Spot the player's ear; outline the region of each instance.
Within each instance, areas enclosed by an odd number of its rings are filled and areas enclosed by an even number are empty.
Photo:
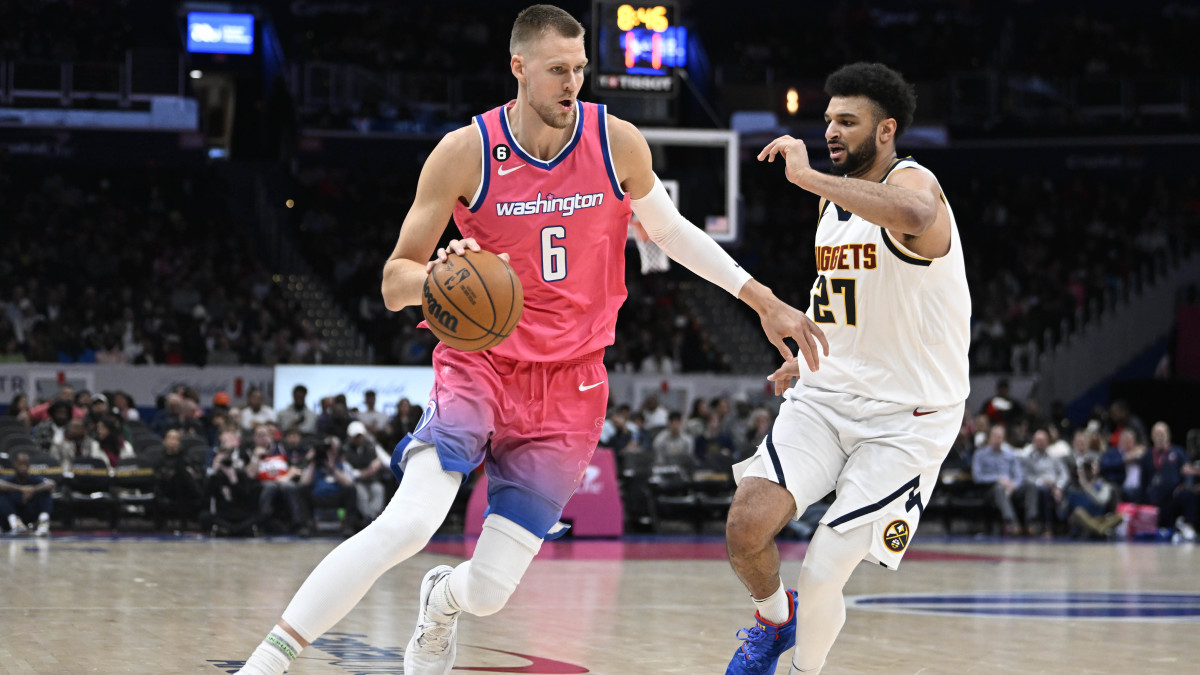
[[[877,139],[880,144],[885,144],[890,141],[894,140],[897,127],[897,123],[895,119],[890,117],[883,120],[877,127]]]
[[[515,78],[521,83],[525,83],[525,66],[523,58],[520,54],[513,54],[510,59],[510,69]]]

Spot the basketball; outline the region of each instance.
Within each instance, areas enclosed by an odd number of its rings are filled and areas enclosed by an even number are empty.
[[[463,256],[450,253],[445,262],[436,263],[423,284],[422,310],[428,326],[443,343],[462,351],[483,351],[497,346],[512,333],[523,311],[523,290],[520,280],[511,267],[495,254],[484,251],[467,251]]]

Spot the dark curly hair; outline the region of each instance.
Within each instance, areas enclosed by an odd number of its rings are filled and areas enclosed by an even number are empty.
[[[828,76],[825,85],[825,92],[832,97],[864,96],[872,101],[881,109],[883,116],[876,122],[889,117],[897,121],[896,137],[900,136],[911,125],[916,107],[916,93],[914,87],[905,80],[901,74],[881,63],[858,62],[844,66]]]

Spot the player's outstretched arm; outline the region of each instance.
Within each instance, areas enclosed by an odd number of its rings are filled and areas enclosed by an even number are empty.
[[[632,198],[632,207],[650,238],[671,258],[703,278],[721,287],[745,302],[757,312],[768,340],[776,347],[785,360],[793,360],[793,354],[783,339],[793,337],[810,370],[817,370],[819,361],[818,343],[824,347],[824,353],[828,356],[828,346],[822,331],[803,313],[781,301],[765,286],[755,280],[712,239],[680,214],[652,170],[652,159],[648,145],[639,131],[631,124],[609,116],[610,135],[614,164],[622,187]]]
[[[447,134],[429,156],[422,169],[413,203],[403,222],[396,246],[385,265],[381,290],[385,305],[389,310],[397,311],[406,306],[420,304],[422,287],[426,276],[426,266],[452,215],[456,200],[468,201],[475,192],[481,178],[481,143],[478,133],[472,125]]]
[[[803,141],[786,135],[773,140],[758,155],[759,161],[773,162],[778,154],[784,159],[786,176],[789,181],[846,209],[870,222],[884,227],[897,236],[906,236],[905,244],[916,253],[938,258],[948,252],[950,244],[949,214],[941,198],[941,189],[934,177],[922,171],[904,171],[896,174],[887,184],[853,178],[838,177],[815,170],[810,166],[807,148]]]

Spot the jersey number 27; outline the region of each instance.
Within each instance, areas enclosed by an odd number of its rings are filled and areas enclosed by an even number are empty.
[[[840,278],[828,279],[823,275],[819,275],[813,295],[814,323],[832,324],[836,322],[834,314],[829,306],[831,302],[830,292],[843,295],[846,324],[850,326],[856,326],[856,312],[855,279],[848,279]]]

